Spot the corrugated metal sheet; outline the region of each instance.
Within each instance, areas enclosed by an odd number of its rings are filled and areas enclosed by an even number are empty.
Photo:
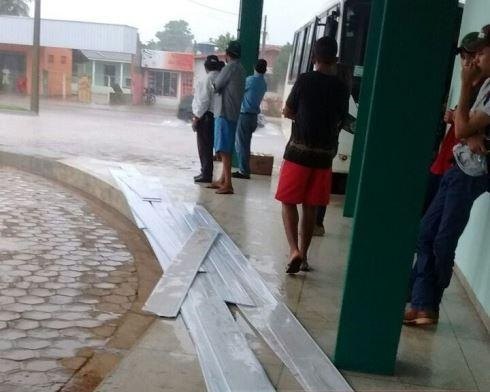
[[[41,45],[48,47],[55,47],[75,49],[125,53],[136,54],[137,48],[137,29],[133,27],[123,25],[103,24],[87,22],[83,22],[56,20],[42,20],[41,27]],[[23,45],[32,45],[33,33],[33,19],[28,17],[0,16],[0,43]]]

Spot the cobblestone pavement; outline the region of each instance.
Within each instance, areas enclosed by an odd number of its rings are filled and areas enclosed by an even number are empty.
[[[58,391],[84,362],[83,348],[102,349],[115,330],[117,321],[131,306],[136,294],[137,282],[132,256],[118,237],[116,231],[106,225],[92,213],[85,202],[60,186],[42,178],[11,169],[0,169],[0,268],[0,392],[45,392]]]

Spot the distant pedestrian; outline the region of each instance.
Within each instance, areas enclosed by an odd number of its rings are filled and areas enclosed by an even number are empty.
[[[241,107],[241,111],[238,121],[236,143],[235,145],[239,164],[239,171],[234,172],[232,175],[233,178],[246,179],[250,179],[250,153],[252,134],[257,129],[258,115],[260,112],[260,105],[267,90],[267,86],[264,75],[267,71],[267,61],[263,59],[259,59],[255,67],[255,71],[254,75],[247,77],[245,85],[245,91]]]
[[[227,64],[216,79],[214,84],[215,90],[220,95],[219,104],[215,116],[215,138],[214,142],[215,152],[220,156],[223,168],[222,173],[218,181],[212,183],[209,187],[215,189],[217,194],[234,194],[231,176],[231,162],[232,156],[235,146],[235,136],[240,109],[244,92],[245,78],[245,71],[240,63],[241,51],[241,47],[239,41],[231,41],[226,51],[226,56]]]
[[[337,152],[340,128],[348,111],[348,103],[349,93],[346,84],[337,76],[336,67],[338,45],[334,38],[324,36],[315,43],[313,57],[316,70],[300,75],[291,92],[285,106],[284,115],[293,120],[291,137],[286,147],[276,195],[276,199],[282,202],[282,215],[290,250],[289,262],[286,272],[290,274],[308,270],[307,254],[314,228],[316,207],[327,205],[329,200],[328,184],[331,173],[332,162]],[[301,233],[301,242],[298,241],[298,227],[299,221],[298,204],[302,204]]]
[[[192,105],[192,111],[193,115],[192,124],[193,129],[196,133],[198,150],[201,166],[200,174],[194,177],[195,183],[211,183],[213,176],[213,162],[214,130],[214,114],[215,94],[213,84],[218,76],[219,62],[218,56],[213,55],[209,55],[204,64],[206,74],[197,84]]]

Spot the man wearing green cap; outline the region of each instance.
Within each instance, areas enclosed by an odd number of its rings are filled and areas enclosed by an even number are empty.
[[[226,58],[227,64],[220,73],[214,83],[215,92],[219,94],[219,103],[216,109],[214,149],[221,158],[223,167],[221,176],[218,181],[212,183],[209,187],[216,190],[216,194],[233,194],[231,167],[232,154],[235,147],[235,137],[242,99],[244,94],[245,80],[245,71],[239,60],[241,56],[241,47],[239,41],[231,41],[226,51]]]
[[[438,152],[430,168],[429,178],[423,212],[425,214],[437,192],[444,173],[448,171],[454,164],[453,148],[459,142],[455,135],[454,114],[454,110],[448,109],[444,116],[444,123],[447,124],[447,131],[444,136],[442,141],[439,146]],[[462,67],[475,59],[477,50],[476,43],[478,39],[478,32],[471,32],[463,37],[461,41],[460,46],[456,49],[456,53],[460,55]],[[483,79],[475,84],[472,102],[476,100],[477,94],[485,79]]]
[[[455,135],[457,139],[464,139],[464,143],[476,156],[475,162],[484,164],[479,167],[472,165],[465,167],[465,162],[471,164],[471,159],[459,163],[447,171],[442,180],[438,191],[422,220],[419,235],[417,249],[417,258],[412,277],[411,307],[405,312],[404,324],[418,326],[438,323],[440,305],[444,291],[449,285],[453,271],[455,252],[459,238],[468,222],[473,202],[488,189],[489,180],[488,159],[488,142],[490,135],[490,25],[484,27],[476,40],[472,37],[471,46],[462,47],[477,54],[470,60],[463,61],[461,94],[455,117]],[[483,78],[485,80],[474,101],[475,88]],[[455,148],[455,158],[458,163],[458,148]]]

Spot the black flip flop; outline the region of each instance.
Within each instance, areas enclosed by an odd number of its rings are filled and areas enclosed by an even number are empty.
[[[295,274],[299,272],[300,270],[300,266],[302,265],[303,261],[303,259],[299,256],[297,256],[291,260],[287,267],[286,272],[288,274]]]

